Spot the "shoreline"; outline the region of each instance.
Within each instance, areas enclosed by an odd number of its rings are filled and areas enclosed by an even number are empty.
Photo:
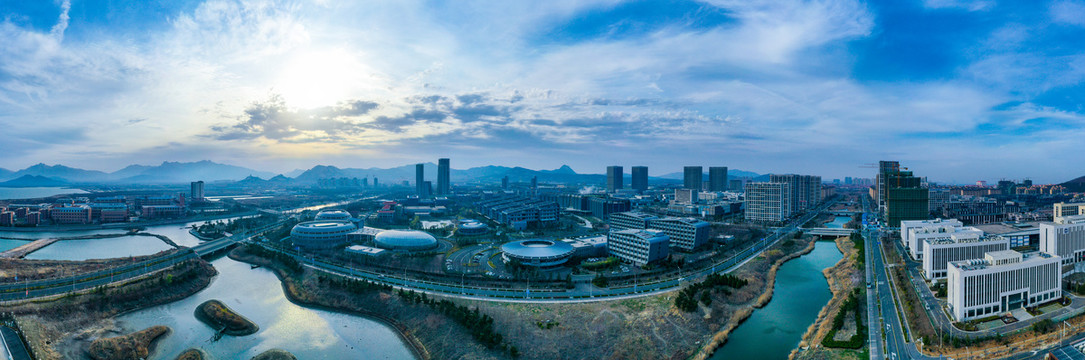
[[[820,338],[824,337],[828,331],[826,325],[832,326],[832,320],[839,311],[840,306],[854,287],[850,286],[845,289],[838,285],[849,279],[835,276],[842,266],[851,266],[852,258],[855,254],[855,246],[850,247],[849,251],[845,253],[843,243],[850,240],[846,237],[839,237],[833,241],[843,256],[836,264],[823,270],[822,273],[826,280],[832,296],[820,310],[817,317],[804,333],[797,348],[791,350],[787,359],[794,360],[804,352],[815,348],[822,349]],[[828,351],[846,349],[839,349],[823,348]],[[862,314],[855,314],[861,317]],[[808,349],[803,349],[804,345]]]
[[[125,230],[131,228],[187,223],[192,222],[220,220],[223,219],[259,215],[260,211],[246,211],[248,212],[230,214],[216,215],[204,217],[197,217],[182,219],[168,219],[157,221],[131,223],[108,223],[115,226],[107,226],[107,224],[100,224],[96,225],[88,224],[68,226],[61,226],[57,225],[30,227],[0,227],[0,232],[21,232],[25,233],[46,232],[90,231],[91,230]],[[125,226],[120,226],[117,224],[122,224]]]
[[[230,251],[227,255],[231,260],[270,268],[279,280],[280,285],[287,300],[296,305],[304,307],[349,315],[362,317],[376,321],[392,329],[410,350],[417,359],[429,360],[433,358],[419,338],[409,334],[406,326],[387,316],[373,312],[342,309],[304,301],[295,294],[296,289],[287,282],[293,279],[288,275],[273,261],[255,256],[247,253],[243,256],[235,253],[240,247]]]
[[[705,360],[709,358],[721,347],[726,343],[731,333],[749,318],[755,310],[760,309],[767,305],[773,297],[777,272],[780,266],[789,261],[810,253],[814,250],[817,240],[811,240],[806,248],[777,260],[771,267],[767,275],[765,289],[757,298],[754,303],[736,311],[729,320],[726,326],[711,337],[701,349],[691,358],[695,360]]]

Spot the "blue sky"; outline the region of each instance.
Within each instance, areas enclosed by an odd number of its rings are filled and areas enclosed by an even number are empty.
[[[1085,0],[1027,1],[896,0],[892,1],[794,0],[455,2],[397,1],[0,1],[0,116],[5,154],[0,167],[15,169],[41,162],[112,171],[131,163],[210,160],[281,172],[323,164],[351,167],[393,166],[451,156],[457,168],[494,164],[548,169],[568,164],[580,172],[600,173],[606,165],[648,165],[653,176],[680,170],[681,165],[724,165],[749,171],[814,173],[827,178],[870,175],[861,165],[884,159],[898,160],[920,174],[941,182],[1031,178],[1039,182],[1060,182],[1085,174],[1080,160],[1085,128]]]

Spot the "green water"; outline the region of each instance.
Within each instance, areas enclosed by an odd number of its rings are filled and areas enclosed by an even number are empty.
[[[832,296],[821,270],[832,266],[843,257],[833,242],[823,241],[817,243],[811,253],[785,263],[778,269],[773,299],[764,308],[755,310],[748,320],[739,326],[731,335],[726,343],[715,352],[711,359],[786,359],[792,349],[796,348],[806,330],[816,319],[819,312]]]

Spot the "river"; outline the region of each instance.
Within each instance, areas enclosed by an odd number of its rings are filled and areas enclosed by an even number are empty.
[[[290,302],[283,293],[279,279],[270,271],[263,268],[251,269],[249,265],[225,257],[211,262],[220,273],[207,288],[190,297],[175,302],[136,311],[117,317],[117,324],[126,333],[157,325],[168,325],[172,330],[168,335],[158,340],[150,359],[172,359],[189,347],[199,347],[218,359],[247,359],[271,348],[279,348],[289,351],[301,359],[413,359],[413,354],[392,328],[368,318],[302,307]],[[260,330],[253,335],[236,337],[226,335],[217,341],[212,341],[214,330],[196,319],[192,313],[199,304],[210,299],[218,299],[259,326]]]
[[[72,260],[77,261],[81,260],[149,255],[173,248],[157,238],[145,236],[123,236],[125,237],[85,240],[66,240],[57,242],[27,255],[25,259]],[[190,247],[198,245],[201,241],[188,233],[188,228],[194,224],[199,225],[206,221],[195,221],[197,222],[148,226],[143,232],[153,234],[165,235],[179,245]],[[61,237],[70,237],[100,234],[124,234],[126,230],[116,229],[95,229],[93,230],[28,232],[8,231],[0,231],[0,237],[19,239],[35,239]],[[22,244],[17,240],[8,240],[0,239],[0,251],[4,251],[6,246],[14,247]],[[230,221],[232,218],[214,221]]]
[[[843,228],[845,224],[851,221],[851,217],[845,216],[836,216],[833,221],[826,223],[823,227],[830,228]]]
[[[819,241],[812,252],[784,263],[777,271],[774,295],[771,301],[763,308],[757,310],[731,334],[726,343],[715,352],[710,359],[786,359],[792,349],[796,348],[809,325],[815,321],[820,310],[832,297],[827,281],[821,271],[836,264],[843,257],[833,241]]]

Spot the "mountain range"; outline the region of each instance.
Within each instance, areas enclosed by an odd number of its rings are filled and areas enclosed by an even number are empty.
[[[18,171],[0,169],[0,187],[55,186],[86,184],[185,184],[191,181],[202,180],[206,182],[236,182],[240,185],[259,185],[278,184],[311,185],[324,178],[377,178],[383,184],[398,183],[404,181],[414,182],[416,165],[407,165],[390,168],[343,168],[327,165],[318,165],[311,168],[294,170],[285,175],[261,171],[239,166],[223,164],[205,160],[194,162],[164,162],[157,166],[145,165],[131,165],[110,173],[58,165],[37,164]],[[507,175],[511,182],[529,182],[533,176],[543,183],[604,183],[606,176],[602,174],[579,174],[567,165],[551,170],[536,170],[524,168],[489,165],[465,169],[450,169],[450,177],[452,182],[498,182]],[[436,183],[437,165],[433,163],[423,163],[425,178]],[[672,173],[650,179],[661,182],[676,182],[681,180],[681,173]],[[748,177],[757,178],[759,174],[738,170],[732,170],[728,173],[733,177]],[[627,171],[625,177],[628,185],[630,175]]]

